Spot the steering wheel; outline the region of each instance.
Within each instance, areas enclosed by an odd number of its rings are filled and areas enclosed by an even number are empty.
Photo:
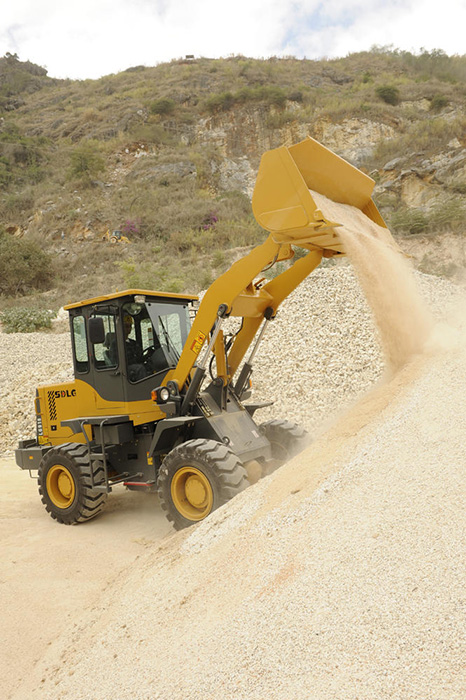
[[[143,352],[143,363],[147,371],[152,374],[163,369],[168,368],[167,361],[163,350],[161,345],[151,345],[146,348]]]
[[[149,361],[152,355],[155,351],[156,349],[154,345],[151,345],[144,349],[144,350],[142,354],[142,361],[145,366]]]

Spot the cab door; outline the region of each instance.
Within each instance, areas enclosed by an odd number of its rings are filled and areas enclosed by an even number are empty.
[[[105,337],[102,343],[91,343],[90,351],[93,377],[93,385],[95,389],[95,405],[97,414],[111,415],[123,412],[125,399],[123,366],[124,358],[121,358],[121,351],[118,340],[118,326],[119,322],[118,309],[106,307],[94,309],[91,316],[102,318],[105,331]]]

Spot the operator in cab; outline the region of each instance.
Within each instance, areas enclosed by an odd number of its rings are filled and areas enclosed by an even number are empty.
[[[148,373],[145,366],[142,348],[137,341],[130,337],[131,332],[133,328],[133,320],[130,314],[125,314],[123,321],[123,325],[125,341],[125,350],[128,373],[128,377],[130,381],[135,382],[146,377]]]
[[[153,329],[152,330],[152,344],[144,349],[141,345],[137,338],[141,339],[141,333],[136,333],[136,339],[131,336],[134,326],[134,319],[129,313],[125,313],[123,317],[123,329],[125,341],[125,350],[127,373],[129,381],[133,383],[137,382],[157,372],[168,368],[168,363],[159,341]],[[113,359],[117,357],[117,350],[116,341],[115,339],[110,347],[110,355]]]

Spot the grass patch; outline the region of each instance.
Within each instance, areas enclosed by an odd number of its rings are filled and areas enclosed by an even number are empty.
[[[397,234],[405,235],[453,233],[464,234],[466,231],[466,205],[463,198],[456,197],[442,203],[438,203],[428,211],[414,208],[401,208],[392,215],[390,222],[390,229]]]
[[[428,118],[420,119],[407,126],[404,132],[396,138],[380,142],[373,155],[366,164],[369,167],[381,167],[387,162],[397,157],[401,154],[406,158],[406,165],[410,162],[409,158],[416,159],[421,153],[427,156],[440,152],[448,147],[448,143],[455,138],[461,138],[466,128],[466,117],[459,116],[451,120],[429,116]]]
[[[52,320],[57,314],[50,310],[40,310],[21,307],[15,307],[0,312],[0,322],[2,325],[2,330],[6,333],[28,333],[40,330],[49,329],[52,327]]]

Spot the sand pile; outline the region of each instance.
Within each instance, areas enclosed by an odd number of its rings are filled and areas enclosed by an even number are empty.
[[[466,350],[464,345],[444,356],[419,360],[378,391],[305,454],[242,494],[195,528],[172,537],[108,590],[99,608],[88,612],[70,632],[53,646],[14,698],[130,699],[197,700],[202,698],[293,699],[460,698],[466,696],[465,643],[466,586],[465,513]]]
[[[386,365],[379,331],[375,325],[371,309],[366,300],[352,268],[347,265],[317,269],[280,307],[276,319],[269,327],[256,357],[252,380],[258,400],[272,399],[276,404],[255,414],[261,420],[276,417],[286,417],[305,426],[312,433],[317,434],[382,378]],[[415,279],[422,297],[436,319],[445,319],[465,297],[464,290],[443,279],[416,272]]]
[[[109,590],[98,608],[86,612],[74,629],[54,643],[14,698],[133,699],[169,700],[292,699],[463,698],[466,694],[465,652],[466,575],[465,516],[466,345],[464,327],[452,331],[441,353],[426,345],[430,314],[409,299],[404,311],[393,316],[395,324],[411,310],[414,341],[400,331],[399,342],[386,343],[383,337],[397,338],[397,326],[380,330],[384,349],[395,375],[362,400],[352,411],[302,455],[240,495],[197,526],[169,538]]]

